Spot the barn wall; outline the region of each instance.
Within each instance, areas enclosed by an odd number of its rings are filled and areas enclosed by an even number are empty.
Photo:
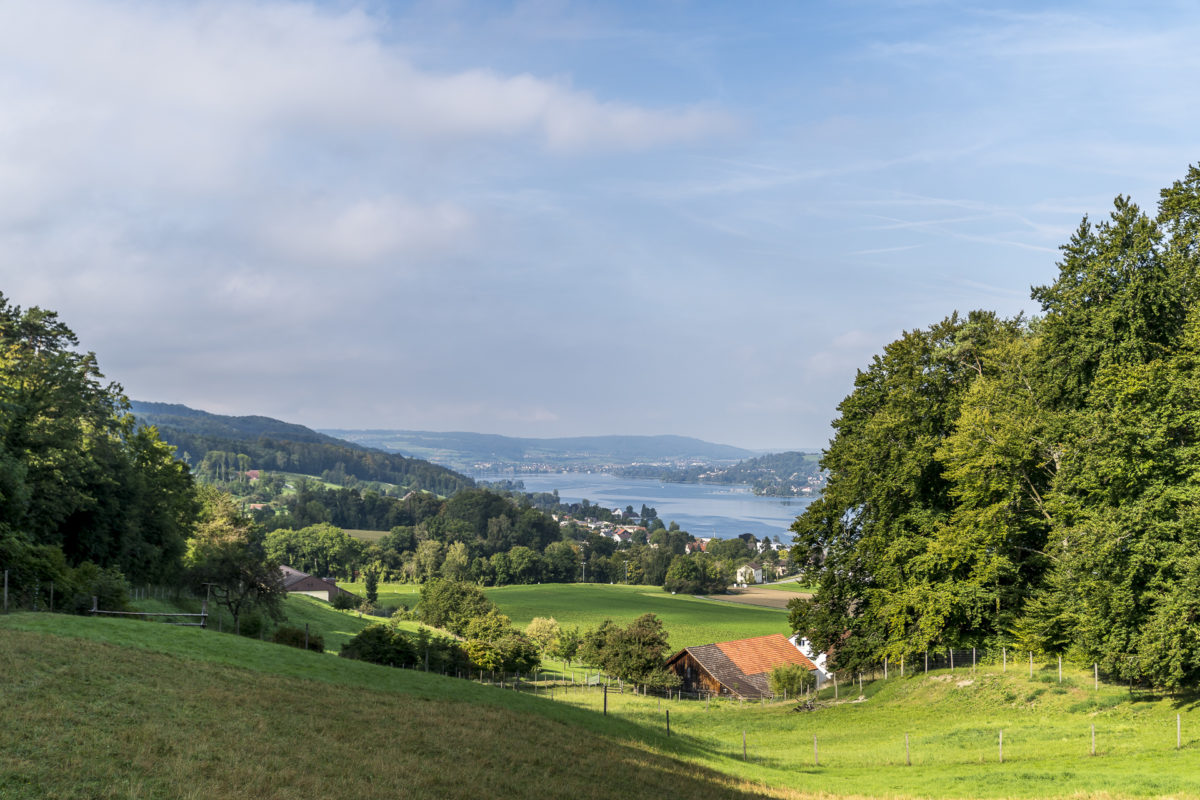
[[[684,652],[680,657],[671,662],[668,666],[681,680],[681,689],[688,692],[705,691],[717,694],[727,692],[721,684],[699,665],[695,658],[689,652]]]

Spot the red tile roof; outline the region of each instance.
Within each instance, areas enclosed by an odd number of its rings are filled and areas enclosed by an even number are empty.
[[[784,664],[798,664],[810,670],[816,669],[815,665],[807,658],[781,633],[752,638],[718,643],[716,645],[745,675],[754,675],[767,672]]]

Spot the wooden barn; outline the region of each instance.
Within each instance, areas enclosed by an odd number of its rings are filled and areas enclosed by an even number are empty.
[[[333,598],[339,594],[348,595],[357,599],[362,600],[358,596],[338,587],[332,579],[322,579],[302,572],[288,566],[280,566],[284,587],[289,594],[303,594],[332,602]]]
[[[666,668],[680,677],[682,690],[690,692],[703,692],[749,699],[771,696],[768,677],[772,669],[785,664],[798,664],[812,671],[817,671],[816,665],[782,634],[771,635],[685,648],[667,660]]]

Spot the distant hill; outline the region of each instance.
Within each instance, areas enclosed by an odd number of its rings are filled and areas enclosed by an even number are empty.
[[[535,469],[539,466],[558,468],[636,463],[683,464],[690,462],[734,462],[756,455],[753,451],[682,436],[623,436],[617,435],[555,438],[524,438],[464,432],[435,432],[400,430],[367,430],[325,429],[324,433],[352,442],[393,452],[400,452],[448,465],[460,470],[493,469]]]
[[[447,495],[474,484],[472,480],[445,467],[417,458],[410,458],[346,441],[297,425],[262,416],[230,416],[214,414],[177,404],[132,401],[131,411],[141,424],[156,426],[162,439],[177,448],[178,454],[199,470],[218,453],[223,463],[231,456],[244,455],[247,459],[237,461],[237,469],[260,469],[318,476],[331,472],[352,476],[358,480],[385,483]]]
[[[819,464],[820,454],[790,451],[781,453],[769,454],[741,461],[731,466],[712,465],[670,469],[654,466],[637,465],[616,469],[613,473],[626,477],[653,478],[669,482],[686,483],[749,484],[755,493],[761,495],[790,497],[814,494],[824,487],[824,476]]]

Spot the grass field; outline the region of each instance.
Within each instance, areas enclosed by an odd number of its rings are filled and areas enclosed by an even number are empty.
[[[438,676],[359,663],[234,636],[134,621],[25,613],[0,618],[0,705],[5,710],[0,732],[0,796],[6,800],[41,798],[170,798],[249,797],[266,799],[323,796],[358,798],[544,798],[548,795],[600,800],[650,795],[729,799],[751,797],[746,788],[714,772],[695,768],[652,749],[653,734],[632,722],[540,698]]]
[[[344,532],[351,537],[364,541],[370,542],[374,542],[378,541],[388,534],[388,531],[380,531],[356,529],[345,529]]]
[[[670,636],[672,647],[677,648],[774,633],[789,633],[786,611],[738,605],[666,593],[660,587],[599,584],[542,584],[488,588],[484,591],[516,625],[523,627],[535,617],[553,617],[563,626],[594,627],[607,618],[624,625],[644,613],[654,613],[662,620]],[[379,585],[379,603],[414,608],[419,600],[419,585],[397,583]],[[360,583],[339,585],[357,594],[365,594],[365,587]]]
[[[337,653],[343,644],[368,625],[379,620],[368,616],[361,616],[356,612],[337,610],[327,603],[304,595],[290,595],[284,600],[283,609],[286,619],[279,623],[268,621],[265,633],[267,639],[278,625],[290,625],[302,628],[308,623],[311,634],[322,636],[327,650]],[[200,609],[199,601],[185,599],[178,602],[156,599],[141,599],[130,602],[133,609],[144,612],[182,612],[197,613]],[[232,617],[213,602],[210,607],[209,627],[217,631],[230,631],[234,629]]]
[[[7,724],[0,727],[0,797],[207,797],[219,791],[237,796],[290,797],[308,790],[364,798],[377,797],[745,797],[763,783],[775,797],[1200,797],[1200,719],[1195,700],[1134,696],[1118,685],[1092,690],[1091,673],[1069,670],[1063,684],[1050,664],[1030,676],[1024,669],[963,669],[867,684],[862,691],[842,685],[840,701],[798,714],[787,704],[666,701],[608,692],[608,718],[601,715],[601,690],[543,690],[536,696],[405,670],[393,670],[216,633],[136,622],[26,613],[0,617],[0,676],[0,699]],[[1183,748],[1175,751],[1176,714],[1182,722]],[[1089,756],[1092,725],[1096,730],[1097,756]],[[999,759],[999,732],[1004,731],[1004,762]],[[904,761],[907,734],[911,766]],[[667,710],[673,735],[666,737]],[[820,751],[814,764],[813,736]]]
[[[1119,685],[1092,690],[1090,673],[1072,671],[1062,685],[1048,665],[1030,677],[1018,669],[1001,674],[998,667],[875,682],[862,693],[842,687],[840,702],[809,712],[795,712],[789,704],[715,704],[710,708],[693,700],[660,703],[609,693],[609,713],[665,727],[665,710],[670,710],[673,733],[691,740],[707,754],[702,763],[736,776],[805,791],[820,789],[836,795],[1002,798],[1028,798],[1094,795],[1105,797],[1200,797],[1200,716],[1195,699],[1133,697]],[[595,692],[570,694],[569,701],[595,709],[601,701]],[[1177,714],[1182,728],[1182,750],[1175,750]],[[1090,756],[1092,725],[1096,731],[1096,756]],[[1000,760],[1000,731],[1003,735],[1003,764]],[[743,760],[743,732],[749,759]],[[820,764],[815,763],[814,736]],[[906,737],[911,766],[906,763]]]

